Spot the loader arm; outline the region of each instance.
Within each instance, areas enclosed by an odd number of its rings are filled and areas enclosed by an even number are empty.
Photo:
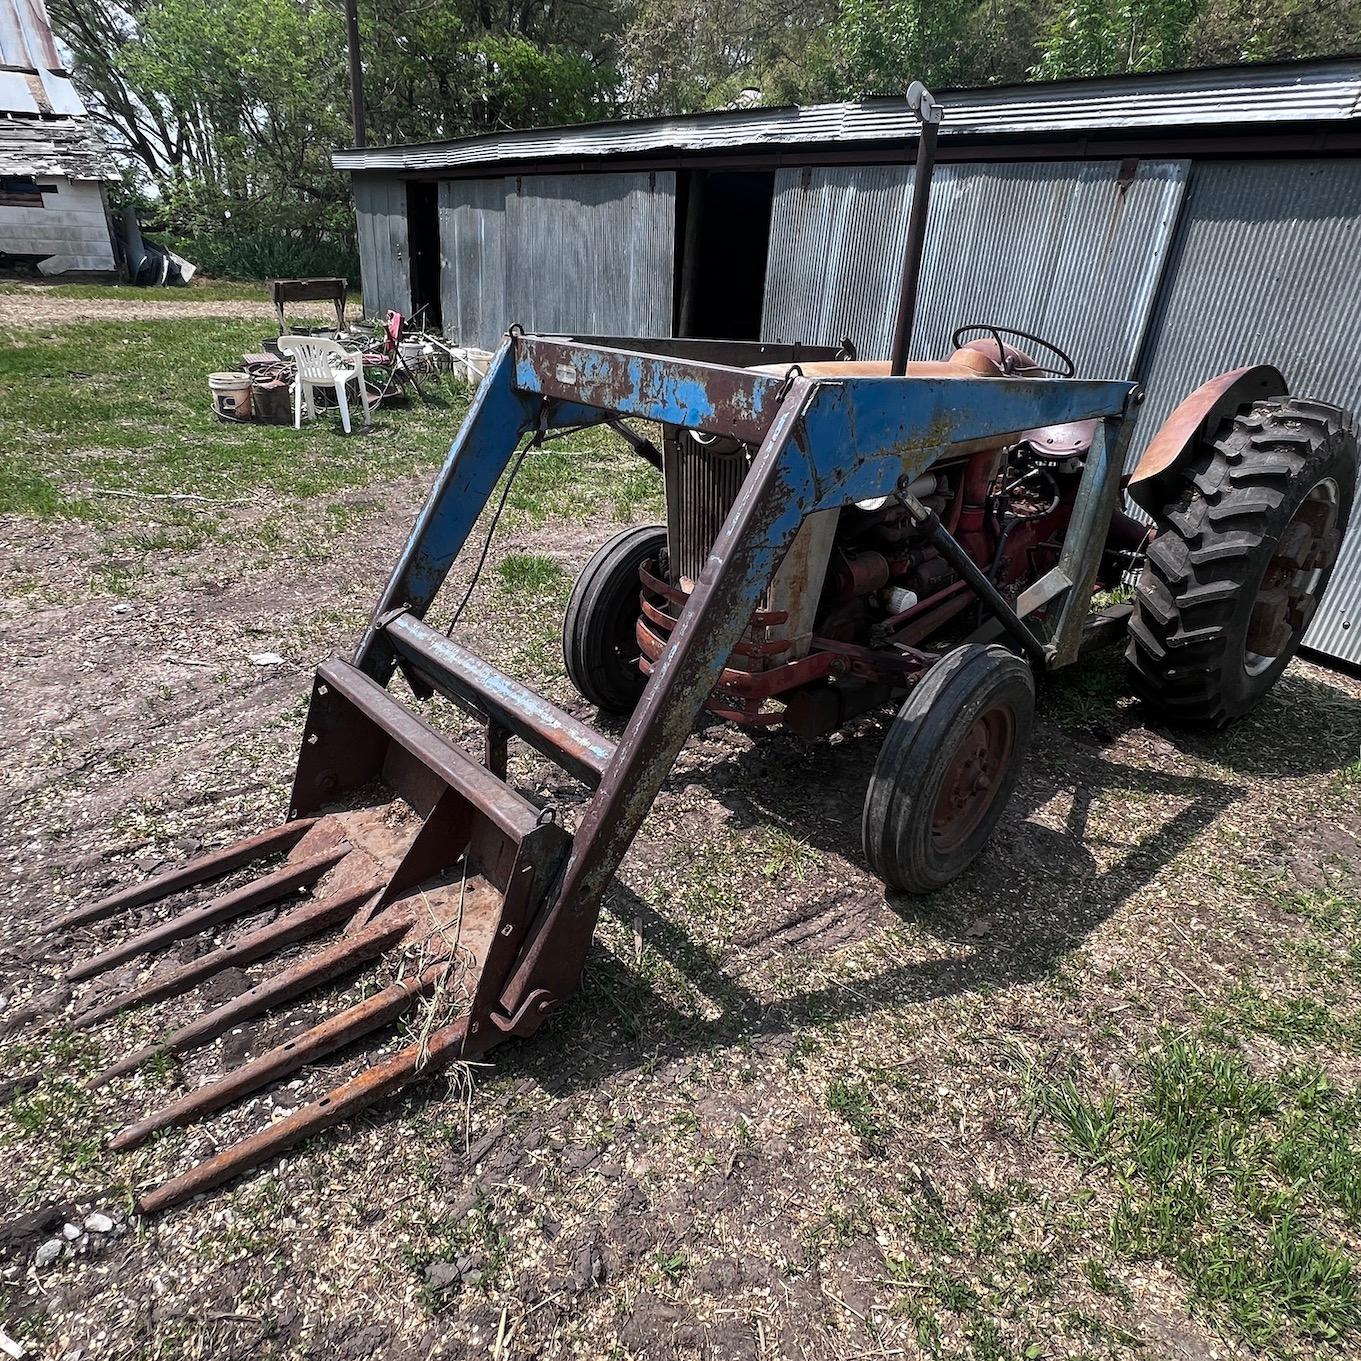
[[[946,456],[967,453],[1037,426],[1102,418],[1077,516],[1086,530],[1043,593],[1042,604],[1067,595],[1057,631],[1066,654],[1076,646],[1102,544],[1094,529],[1116,494],[1133,384],[1122,382],[980,378],[804,378],[795,364],[783,378],[722,365],[533,336],[514,336],[501,348],[382,597],[376,622],[401,609],[418,618],[428,609],[495,483],[476,463],[504,470],[512,453],[506,416],[498,427],[487,413],[516,413],[518,437],[542,411],[548,428],[589,424],[624,414],[759,443],[758,453],[670,640],[580,820],[556,897],[539,918],[491,1019],[498,1029],[526,1035],[575,990],[605,893],[776,569],[807,515],[894,491]],[[390,673],[391,640],[378,622],[356,661],[372,674]],[[498,698],[435,684],[449,695],[486,712]],[[429,675],[408,644],[406,655],[423,675]],[[462,498],[474,487],[483,499],[470,504]],[[501,712],[515,732],[516,714]]]

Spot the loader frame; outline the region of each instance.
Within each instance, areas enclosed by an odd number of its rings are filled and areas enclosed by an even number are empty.
[[[1138,390],[1131,382],[1024,378],[804,377],[798,361],[831,357],[832,353],[732,342],[635,341],[630,349],[583,338],[532,336],[512,327],[491,366],[380,600],[354,663],[384,686],[400,665],[419,692],[431,687],[487,721],[489,764],[502,765],[506,733],[513,734],[596,788],[578,823],[564,866],[487,1019],[502,1033],[530,1034],[577,986],[604,894],[806,515],[902,490],[939,460],[997,446],[1031,428],[1089,420],[1098,421],[1059,562],[1023,592],[1014,609],[979,592],[1007,631],[1030,633],[1032,659],[1050,669],[1074,662],[1081,648],[1107,528],[1115,509]],[[637,707],[615,744],[421,622],[523,438],[631,416],[739,440],[757,449],[747,476]],[[788,361],[784,377],[751,371],[746,365]],[[1043,608],[1048,624],[1022,623]]]

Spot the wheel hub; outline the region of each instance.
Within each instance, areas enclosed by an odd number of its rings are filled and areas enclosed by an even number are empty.
[[[949,851],[963,843],[982,822],[992,801],[1002,773],[1010,760],[1015,743],[1016,718],[1008,707],[999,706],[980,714],[959,744],[941,785],[932,817],[932,839],[938,850]]]
[[[1261,673],[1283,656],[1309,624],[1318,605],[1320,583],[1336,555],[1339,543],[1337,485],[1329,478],[1317,484],[1302,501],[1277,543],[1277,548],[1265,572],[1255,600],[1245,640],[1245,668],[1251,676]]]

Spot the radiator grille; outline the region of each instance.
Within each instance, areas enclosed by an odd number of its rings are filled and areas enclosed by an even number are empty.
[[[705,443],[687,431],[680,431],[668,444],[668,535],[672,581],[692,584],[697,579],[748,472],[751,463],[743,446],[733,441],[718,439]]]

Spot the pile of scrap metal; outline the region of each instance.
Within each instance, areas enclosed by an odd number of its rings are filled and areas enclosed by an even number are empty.
[[[121,263],[129,282],[142,286],[188,285],[198,268],[176,252],[143,237],[135,210],[130,207],[124,209],[121,222],[115,229],[115,237],[121,258]]]

